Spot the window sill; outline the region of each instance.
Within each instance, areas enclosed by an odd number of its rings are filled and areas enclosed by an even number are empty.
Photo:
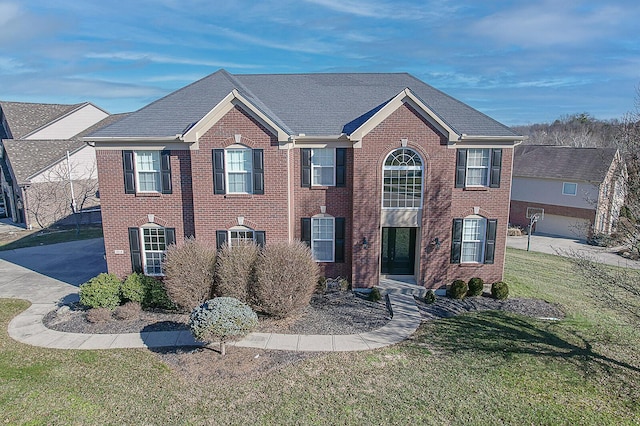
[[[461,263],[460,262],[459,267],[464,268],[476,267],[484,265],[483,263],[475,262],[467,262],[465,263]]]
[[[315,186],[311,186],[310,189],[313,190],[329,190],[327,189],[331,188],[335,186],[325,186],[317,185]]]
[[[161,193],[159,192],[138,192],[134,195],[137,197],[161,197]]]
[[[249,199],[253,198],[253,194],[243,193],[234,193],[230,194],[224,194],[224,198],[227,199]]]
[[[488,191],[489,187],[481,186],[470,186],[468,187],[464,187],[463,190],[466,191]]]

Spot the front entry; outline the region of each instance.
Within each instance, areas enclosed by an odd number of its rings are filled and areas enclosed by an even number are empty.
[[[415,263],[416,228],[406,228],[382,227],[382,234],[381,265],[381,273],[391,275],[414,275]]]

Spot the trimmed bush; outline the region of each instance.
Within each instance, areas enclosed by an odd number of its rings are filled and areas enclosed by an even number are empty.
[[[251,291],[252,299],[258,308],[268,314],[279,318],[283,318],[299,312],[308,305],[318,283],[319,271],[317,263],[313,260],[311,252],[308,246],[302,242],[268,244],[261,252],[256,263],[256,281]]]
[[[139,318],[142,310],[140,303],[131,301],[130,301],[118,307],[117,307],[113,313],[113,317],[118,320],[130,320]]]
[[[91,308],[107,308],[111,310],[115,309],[120,303],[120,290],[121,282],[117,275],[102,273],[81,285],[79,291],[80,299],[80,303],[85,306]]]
[[[171,300],[179,309],[189,312],[206,300],[210,298],[212,293],[215,261],[215,251],[212,247],[203,244],[193,238],[186,238],[182,245],[170,245],[166,251],[163,265],[163,269],[165,274],[164,281],[166,292]]]
[[[104,307],[96,307],[98,308],[93,308],[87,311],[86,316],[87,321],[91,323],[96,323],[107,322],[112,319],[112,313],[111,309]]]
[[[447,293],[449,297],[456,299],[463,299],[466,295],[469,289],[467,283],[463,280],[455,280],[448,289]]]
[[[436,299],[436,296],[433,290],[428,290],[425,295],[424,300],[425,303],[427,304],[431,304],[435,303]]]
[[[216,296],[225,297],[233,297],[245,303],[249,303],[249,289],[255,280],[255,265],[261,249],[253,242],[236,245],[232,247],[225,245],[222,249],[218,251],[215,272],[215,287],[214,292]]]
[[[507,283],[500,281],[492,284],[491,291],[492,296],[497,299],[502,300],[506,299],[509,295],[509,291]]]
[[[190,316],[189,326],[194,337],[198,340],[210,343],[214,340],[220,340],[220,348],[222,356],[226,354],[226,342],[232,340],[246,336],[250,332],[258,325],[258,319],[256,313],[252,311],[248,305],[232,297],[220,297],[206,301],[198,307],[194,309]]]
[[[379,289],[377,287],[373,287],[369,293],[368,296],[368,300],[374,302],[379,302],[382,298],[382,296]]]
[[[141,275],[141,278],[145,293],[142,303],[142,307],[145,309],[150,309],[155,308],[169,310],[175,310],[176,306],[173,301],[169,298],[163,282],[153,277]]]
[[[481,278],[477,277],[474,277],[469,280],[468,285],[468,290],[467,295],[470,296],[478,296],[482,295],[484,287],[484,282]]]
[[[145,275],[134,273],[129,275],[121,285],[120,289],[120,293],[122,301],[129,301],[133,302],[142,303],[145,295],[145,289],[141,278]]]

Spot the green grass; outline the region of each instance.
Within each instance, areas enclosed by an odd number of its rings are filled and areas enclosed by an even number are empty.
[[[82,226],[78,232],[75,228],[55,229],[48,229],[37,231],[21,231],[15,235],[17,239],[5,237],[4,239],[0,239],[0,251],[17,249],[21,248],[53,244],[88,239],[99,238],[103,236],[102,228],[94,226]]]
[[[36,348],[10,341],[5,331],[8,321],[27,306],[26,301],[0,300],[0,423],[17,424],[318,424],[471,424],[612,425],[640,423],[640,365],[638,361],[640,335],[624,316],[597,304],[583,287],[566,258],[509,249],[505,274],[512,296],[536,296],[564,306],[568,319],[558,322],[541,321],[501,312],[476,313],[423,324],[410,341],[377,351],[322,355],[258,377],[211,381],[185,378],[166,366],[158,357],[148,350],[65,351]],[[217,368],[215,361],[208,367],[213,374]]]

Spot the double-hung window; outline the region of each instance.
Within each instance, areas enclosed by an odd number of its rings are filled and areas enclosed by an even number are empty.
[[[171,244],[175,244],[175,228],[170,228],[159,226],[155,224],[147,224],[140,228],[129,228],[129,238],[132,266],[133,272],[143,272],[147,275],[163,275],[162,265],[167,247]]]
[[[312,225],[311,245],[312,253],[315,260],[321,262],[334,262],[334,218],[330,217],[329,218],[319,217],[317,218],[312,218],[311,227]]]
[[[261,247],[264,247],[266,243],[266,231],[254,230],[244,226],[237,226],[227,230],[220,230],[216,231],[216,246],[219,251],[226,245],[233,247],[241,246],[244,243],[254,243]]]
[[[234,148],[232,149],[227,149],[225,152],[227,175],[227,193],[252,193],[252,150],[245,148]]]
[[[495,251],[495,243],[497,231],[497,220],[474,215],[464,218],[454,219],[453,222],[451,251],[451,263],[469,263],[490,264],[494,263]]]
[[[155,193],[172,194],[171,163],[171,151],[163,151],[141,150],[135,151],[127,150],[123,152],[123,165],[125,193],[129,194],[142,193]]]
[[[502,159],[502,149],[474,148],[457,148],[456,161],[455,188],[480,188],[484,187],[499,188],[500,186]]]
[[[346,148],[301,148],[301,187],[324,187],[328,186],[345,187],[347,174],[346,171],[347,153]]]
[[[241,245],[241,244],[254,242],[254,231],[245,227],[244,229],[233,229],[229,230],[229,242],[232,247]]]
[[[264,155],[262,149],[251,149],[241,145],[233,145],[225,149],[214,149],[212,161],[214,194],[264,194]]]

